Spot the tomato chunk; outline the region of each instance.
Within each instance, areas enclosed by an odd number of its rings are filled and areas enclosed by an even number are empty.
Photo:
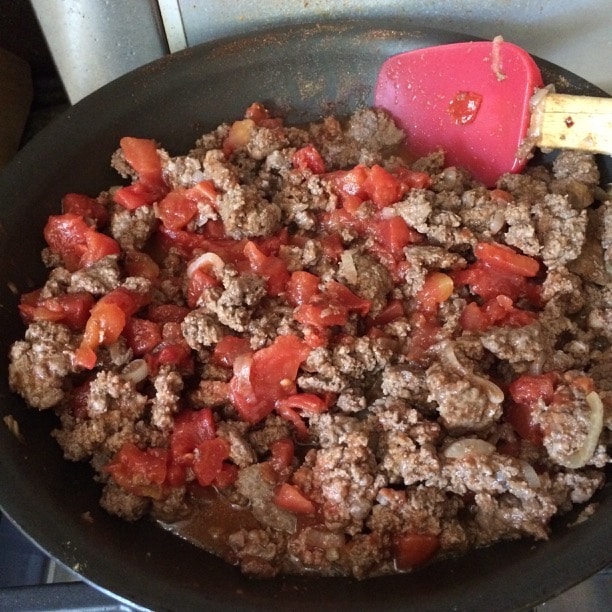
[[[194,458],[193,454],[195,450],[200,444],[206,440],[213,440],[216,436],[216,427],[213,414],[211,408],[204,408],[197,411],[187,410],[180,413],[175,417],[173,429],[170,439],[170,451],[174,462],[183,465],[191,465]]]
[[[20,313],[25,322],[29,323],[33,321],[45,320],[63,323],[74,330],[82,330],[86,324],[91,309],[96,302],[90,293],[82,292],[64,294],[54,297],[39,299],[40,291],[22,295],[19,307]]]
[[[236,359],[234,363],[234,375],[230,382],[230,393],[232,401],[243,420],[254,424],[264,418],[274,409],[276,401],[295,393],[295,381],[300,364],[305,360],[310,351],[306,344],[293,335],[277,336],[271,345],[257,351],[247,359]]]
[[[314,174],[323,174],[325,171],[325,163],[318,150],[313,145],[309,144],[297,150],[292,157],[292,163],[295,168],[302,170],[309,170]]]
[[[150,497],[154,499],[162,499],[164,495],[164,484],[167,475],[168,453],[166,449],[156,448],[149,448],[141,451],[134,443],[126,442],[104,469],[110,474],[118,485],[131,493],[139,496]]]
[[[387,207],[398,202],[407,191],[406,186],[396,177],[379,165],[374,165],[370,169],[367,179],[363,182],[363,188],[377,208],[382,208]]]
[[[311,515],[315,514],[315,507],[313,502],[307,498],[297,486],[287,483],[283,483],[275,489],[273,500],[276,505],[284,509],[297,514]]]
[[[423,564],[432,559],[435,554],[438,550],[440,545],[439,539],[436,535],[432,535],[413,533],[407,533],[397,536],[394,542],[393,551],[395,563],[398,570],[408,570],[412,568]]]
[[[474,253],[477,259],[487,264],[492,268],[502,273],[517,275],[523,277],[533,277],[538,274],[540,266],[539,262],[533,258],[519,253],[513,249],[505,245],[493,243],[478,243],[474,248]]]
[[[197,447],[195,453],[195,458],[193,464],[193,471],[200,486],[207,486],[212,485],[217,477],[221,474],[225,460],[229,458],[229,454],[230,448],[229,444],[225,439],[216,437],[214,439],[202,441]]]

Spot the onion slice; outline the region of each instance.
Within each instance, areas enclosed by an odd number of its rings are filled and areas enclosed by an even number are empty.
[[[148,365],[144,359],[135,359],[124,367],[121,373],[122,378],[135,384],[143,381],[148,375]]]
[[[186,273],[189,278],[198,270],[201,269],[208,271],[212,269],[215,275],[219,276],[223,269],[225,264],[221,257],[215,253],[211,252],[205,252],[194,259],[187,265]]]
[[[488,456],[492,454],[496,449],[494,445],[479,438],[463,438],[452,443],[443,451],[443,455],[447,458],[452,459],[461,459],[471,455],[481,455]]]
[[[603,427],[603,417],[604,411],[602,402],[598,394],[594,390],[586,395],[586,401],[591,410],[588,432],[586,437],[582,446],[569,457],[563,464],[566,467],[576,469],[583,467],[593,455],[597,446]]]

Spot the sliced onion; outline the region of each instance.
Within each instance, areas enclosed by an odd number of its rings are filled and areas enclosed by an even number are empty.
[[[479,438],[464,438],[454,442],[445,449],[443,453],[446,458],[453,459],[461,459],[467,456],[476,455],[482,455],[487,456],[492,454],[496,450],[494,445]]]
[[[603,426],[603,417],[604,411],[602,402],[598,394],[594,390],[586,395],[586,401],[591,410],[588,433],[581,448],[572,454],[567,460],[562,463],[565,467],[575,469],[583,467],[593,455],[596,449]]]
[[[498,210],[493,216],[490,222],[489,227],[492,234],[497,234],[501,230],[505,223],[505,216],[503,210]]]
[[[397,213],[394,207],[385,207],[381,209],[380,214],[381,218],[386,219],[388,219],[397,216]]]
[[[148,365],[144,359],[136,359],[125,366],[121,373],[122,378],[136,384],[144,380],[148,375]]]
[[[521,460],[521,468],[526,482],[533,488],[538,488],[541,484],[540,479],[537,473],[531,464],[526,461]]]
[[[459,361],[450,342],[446,341],[441,346],[440,356],[444,360],[451,369],[465,377],[468,381],[485,391],[490,402],[494,404],[501,404],[504,399],[504,394],[501,388],[488,379],[468,371]]]
[[[221,273],[225,265],[224,261],[222,260],[220,256],[212,252],[208,252],[200,255],[193,260],[188,264],[186,272],[188,277],[190,277],[199,269],[211,270],[212,269],[217,276]]]
[[[341,256],[339,267],[339,271],[342,276],[346,279],[348,283],[352,284],[356,284],[358,279],[357,271],[352,254],[351,250],[344,250]]]

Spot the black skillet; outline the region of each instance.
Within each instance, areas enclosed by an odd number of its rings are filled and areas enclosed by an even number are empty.
[[[467,39],[459,35],[431,30],[414,30],[406,19],[380,21],[328,22],[281,29],[204,44],[153,63],[115,81],[80,102],[31,141],[0,175],[0,314],[2,374],[0,378],[1,416],[12,415],[19,424],[23,443],[0,424],[0,504],[4,512],[43,550],[80,574],[88,582],[128,603],[157,610],[436,610],[524,610],[576,584],[608,564],[612,560],[611,487],[598,493],[599,510],[587,522],[568,528],[575,515],[556,521],[551,541],[503,543],[456,560],[445,561],[411,574],[363,581],[293,577],[262,581],[246,579],[235,569],[145,520],[131,525],[105,514],[97,505],[99,491],[88,466],[66,463],[49,433],[54,424],[53,414],[26,410],[22,401],[7,390],[6,378],[8,346],[24,332],[16,311],[16,291],[27,291],[42,283],[45,272],[39,260],[41,233],[47,215],[58,212],[61,195],[72,190],[95,194],[119,180],[109,167],[109,159],[122,135],[156,138],[173,154],[185,153],[199,135],[222,122],[239,118],[251,101],[261,101],[284,113],[289,122],[304,122],[329,113],[346,114],[350,109],[369,103],[379,66],[387,56],[406,50]],[[576,76],[542,60],[540,64],[546,82],[554,82],[558,91],[595,95],[606,95]],[[612,173],[610,157],[601,161],[608,181]]]

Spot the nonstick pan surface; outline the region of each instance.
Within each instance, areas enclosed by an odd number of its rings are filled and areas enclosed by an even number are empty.
[[[386,57],[405,50],[467,39],[454,33],[412,29],[409,20],[382,21],[325,22],[275,30],[204,44],[165,58],[118,79],[83,100],[35,137],[0,174],[0,310],[2,375],[0,381],[0,414],[17,420],[23,441],[0,425],[0,504],[3,510],[40,547],[95,586],[130,604],[158,610],[422,610],[524,610],[570,587],[607,565],[611,561],[612,537],[610,485],[596,495],[599,509],[588,521],[570,527],[574,514],[556,521],[549,542],[510,542],[479,550],[457,560],[446,560],[411,574],[365,580],[289,577],[263,581],[244,578],[236,569],[145,520],[130,524],[108,515],[98,507],[99,487],[92,480],[89,466],[66,463],[49,433],[55,423],[54,414],[27,410],[22,400],[9,392],[6,379],[8,346],[24,333],[17,313],[18,293],[41,285],[46,273],[39,259],[46,216],[59,212],[61,195],[71,191],[93,195],[119,181],[108,162],[122,135],[156,138],[172,155],[186,152],[200,135],[222,122],[240,118],[251,101],[260,101],[283,114],[289,123],[315,120],[328,113],[343,114],[370,102],[377,71]],[[558,91],[595,95],[605,94],[578,77],[541,60],[544,81],[554,83]],[[609,157],[601,162],[606,182],[612,174]]]

